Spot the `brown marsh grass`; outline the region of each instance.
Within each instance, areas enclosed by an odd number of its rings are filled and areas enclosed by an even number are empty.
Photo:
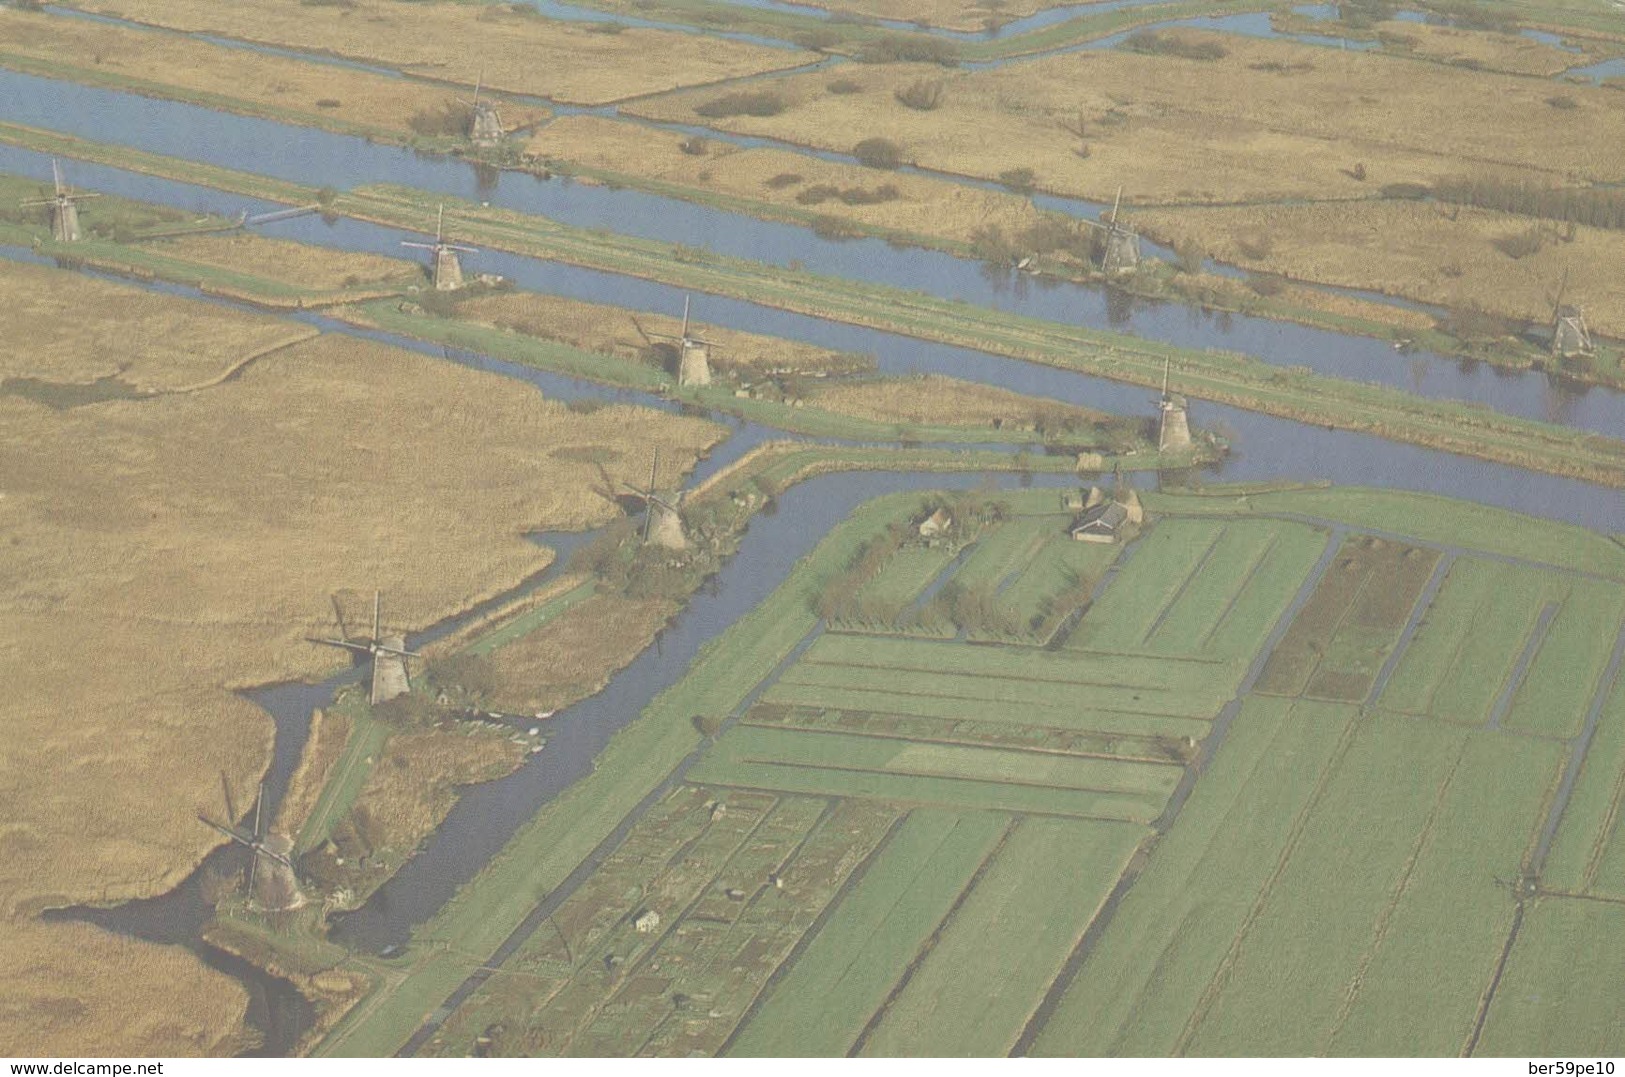
[[[316,335],[314,330],[285,320],[204,303],[182,303],[140,289],[38,266],[8,262],[0,272],[7,300],[0,304],[0,377],[28,377],[52,382],[81,384],[116,375],[142,390],[172,390],[206,381],[227,372],[245,356]]]
[[[219,840],[195,814],[223,814],[221,776],[237,791],[240,812],[270,755],[271,721],[233,689],[332,672],[344,658],[303,638],[331,630],[330,593],[385,591],[388,627],[417,628],[509,587],[547,563],[551,554],[522,538],[529,529],[582,529],[619,512],[594,493],[600,457],[614,480],[637,481],[655,444],[673,469],[686,470],[721,432],[714,424],[627,405],[579,414],[515,381],[380,345],[325,335],[272,353],[211,389],[56,410],[15,396],[0,396],[0,663],[9,687],[0,711],[8,736],[0,764],[0,917],[6,921],[3,959],[22,965],[11,939],[77,939],[73,931],[28,927],[28,917],[47,906],[116,902],[171,890]],[[52,345],[70,371],[94,370],[132,305],[154,324],[186,325],[218,315],[213,306],[29,266],[0,269],[8,296],[12,280],[45,272],[63,296],[96,296],[77,307],[77,328]],[[61,976],[121,983],[61,1020],[61,1051],[84,1054],[121,1015],[98,1008],[152,990],[141,952],[160,964],[163,950],[131,943],[119,946],[117,967],[89,967],[101,949],[34,955]],[[152,1006],[149,1020],[175,1034],[151,1053],[190,1053],[198,1047],[182,1033],[193,1016]],[[40,1050],[26,1010],[0,1009],[0,1040]],[[217,979],[188,964],[164,996],[189,999]],[[249,319],[280,332],[288,323]],[[218,345],[215,366],[233,358]]]
[[[1195,50],[1217,44],[1225,53],[1215,60],[1113,50],[1061,53],[991,69],[951,72],[918,63],[865,66],[862,93],[830,94],[826,72],[787,76],[761,83],[788,102],[783,112],[771,117],[736,116],[712,122],[726,129],[847,152],[863,138],[882,137],[901,143],[905,160],[930,168],[992,179],[1011,169],[1031,169],[1039,188],[1108,202],[1121,184],[1134,204],[1238,202],[1294,198],[1366,197],[1390,183],[1429,182],[1473,168],[1517,176],[1610,181],[1625,170],[1625,97],[1606,87],[1564,86],[1576,108],[1554,108],[1551,82],[1368,53],[1190,30],[1165,32]],[[631,113],[692,123],[711,91],[686,91],[627,106]],[[921,79],[945,80],[942,105],[927,113],[894,101],[893,92]]]
[[[1149,233],[1194,238],[1203,249],[1225,261],[1312,281],[1385,292],[1448,307],[1472,305],[1544,324],[1551,314],[1561,280],[1570,276],[1565,301],[1583,305],[1592,328],[1611,336],[1625,336],[1625,310],[1611,300],[1625,265],[1625,232],[1574,226],[1571,240],[1569,226],[1465,207],[1458,212],[1422,202],[1387,201],[1333,205],[1183,209],[1142,212],[1135,217]],[[1540,249],[1514,258],[1497,245],[1534,233]]]
[[[527,292],[511,292],[478,297],[459,306],[457,315],[464,319],[562,343],[578,349],[640,363],[647,361],[651,345],[662,342],[657,334],[674,335],[681,331],[681,311],[669,314],[632,311],[626,308]],[[782,371],[809,373],[847,371],[867,363],[860,358],[788,340],[714,326],[703,322],[705,297],[698,296],[694,305],[690,331],[720,345],[711,355],[713,368],[749,374]]]
[[[1031,397],[1000,388],[938,375],[924,375],[915,377],[844,381],[817,387],[806,397],[809,404],[826,410],[880,422],[905,422],[932,425],[1004,426],[1027,429],[1042,422],[1083,425],[1106,418],[1103,414],[1090,409]]]
[[[994,225],[1012,236],[1039,222],[1040,215],[1027,198],[909,173],[880,172],[854,164],[834,162],[783,150],[737,147],[715,139],[705,143],[702,155],[683,151],[687,135],[591,116],[562,117],[540,129],[530,143],[531,153],[585,167],[681,185],[727,197],[767,203],[791,212],[815,214],[891,231],[970,242],[977,230]],[[834,188],[876,198],[884,186],[895,188],[896,196],[873,202],[850,202],[834,195],[810,200],[817,188]]]
[[[473,85],[483,69],[485,85],[495,90],[541,96],[576,104],[603,104],[633,96],[799,66],[816,58],[811,54],[713,39],[697,48],[694,36],[672,31],[632,28],[609,35],[584,26],[545,19],[524,5],[443,2],[402,4],[383,0],[352,0],[343,4],[308,4],[298,0],[256,0],[251,4],[221,4],[216,0],[82,0],[76,7],[169,28],[218,34],[253,41],[337,54],[440,80]]]
[[[195,92],[307,117],[309,122],[337,121],[411,136],[411,119],[420,113],[439,111],[454,99],[453,89],[346,68],[230,48],[183,36],[0,8],[0,52],[55,66],[84,68],[108,78],[175,84]],[[545,108],[510,105],[503,107],[504,122],[511,126],[534,122],[549,114]],[[149,5],[143,4],[130,14],[146,20]]]

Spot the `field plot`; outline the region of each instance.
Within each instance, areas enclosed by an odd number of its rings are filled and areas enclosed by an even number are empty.
[[[825,1056],[845,1054],[926,941],[1010,827],[1009,816],[977,812],[966,814],[921,810],[914,811],[837,907],[834,914],[731,1042],[728,1053],[738,1056]]]
[[[1146,640],[1167,607],[1177,599],[1188,580],[1210,556],[1225,529],[1225,522],[1207,519],[1170,518],[1159,521],[1137,545],[1114,580],[1071,637],[1070,645],[1108,651],[1136,651],[1145,649]]]
[[[1177,825],[1161,842],[1034,1045],[1034,1053],[1046,1055],[1166,1055],[1173,1052],[1182,1029],[1292,839],[1296,825],[1352,728],[1353,707],[1254,697],[1243,707],[1211,769],[1201,778]]]
[[[1572,892],[1598,892],[1625,900],[1625,838],[1620,837],[1620,816],[1625,804],[1625,675],[1616,679],[1602,703],[1595,735],[1588,749],[1572,795],[1562,817],[1543,872],[1543,880],[1552,890]]]
[[[1383,661],[1396,643],[1439,557],[1433,550],[1394,543],[1369,535],[1346,538],[1335,560],[1265,666],[1256,689],[1267,694],[1298,695],[1352,702],[1362,701],[1372,688]]]
[[[1455,561],[1381,698],[1384,708],[1477,726],[1498,716],[1506,728],[1538,735],[1569,737],[1579,732],[1625,616],[1625,592],[1617,585],[1599,581],[1572,582],[1534,568],[1462,558]],[[1496,632],[1483,631],[1484,625],[1496,625]]]
[[[494,1025],[503,1026],[489,1049],[494,1053],[570,1054],[715,1053],[773,971],[896,819],[895,812],[862,803],[834,806],[820,799],[717,792],[683,785],[648,814],[608,860],[457,1014],[437,1045],[445,1053],[467,1051],[468,1043]],[[785,880],[782,889],[768,884],[773,873]],[[659,920],[652,927],[644,917],[652,911]]]
[[[744,726],[725,736],[714,753],[690,772],[695,780],[714,784],[876,798],[964,807],[1002,807],[1039,813],[1148,822],[1155,817],[1179,777],[1178,768],[1167,765],[956,745],[915,744],[886,738]]]
[[[1320,556],[1327,541],[1324,533],[1305,526],[1271,521],[1243,521],[1229,523],[1207,562],[1186,584],[1176,600],[1162,613],[1162,620],[1147,640],[1148,649],[1161,654],[1208,655],[1229,660],[1252,658]]]
[[[1619,999],[1625,995],[1625,964],[1621,964],[1616,940],[1625,937],[1625,905],[1544,897],[1528,912],[1487,1018],[1475,1056],[1526,1056],[1536,1052],[1554,1056],[1610,1057],[1625,1053],[1625,1026],[1619,1021]]]
[[[1028,818],[1015,829],[912,976],[881,1013],[862,1043],[861,1055],[976,1056],[1008,1053],[1067,955],[1096,914],[1145,832],[1134,826]]]

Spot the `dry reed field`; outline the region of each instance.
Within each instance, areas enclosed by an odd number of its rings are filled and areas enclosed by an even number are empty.
[[[818,387],[806,397],[809,404],[833,412],[881,422],[909,422],[927,424],[1029,427],[1046,418],[1081,426],[1107,418],[1103,414],[1084,407],[1043,400],[995,387],[934,374],[914,377],[841,382]]]
[[[572,165],[696,188],[708,193],[770,204],[791,212],[810,213],[878,228],[969,242],[977,229],[993,226],[1014,235],[1037,223],[1041,216],[1026,197],[910,174],[886,174],[856,165],[828,161],[784,150],[738,147],[719,140],[695,140],[683,134],[593,116],[569,116],[540,128],[530,143],[530,152],[545,158],[560,158]]]
[[[1516,33],[1504,33],[1392,20],[1377,22],[1373,27],[1384,49],[1395,53],[1444,63],[1532,76],[1551,76],[1591,59]]]
[[[493,703],[508,712],[537,713],[562,708],[602,688],[610,674],[634,660],[680,607],[675,603],[660,599],[634,599],[613,593],[591,598],[539,628],[492,652],[490,658],[501,681]]]
[[[1189,30],[1160,32],[1177,49],[1223,53],[1211,60],[1117,49],[1063,53],[992,69],[953,72],[931,65],[875,65],[852,73],[857,92],[831,93],[824,71],[759,82],[756,89],[780,95],[784,108],[775,115],[722,117],[706,121],[725,129],[844,151],[868,137],[898,142],[904,162],[991,179],[1013,169],[1030,169],[1042,189],[1106,201],[1121,184],[1133,203],[1197,203],[1370,196],[1389,183],[1432,181],[1465,172],[1558,181],[1612,180],[1625,166],[1625,98],[1604,87],[1562,86],[1573,107],[1555,107],[1551,82],[1367,53]],[[702,119],[694,109],[721,96],[706,89],[680,93],[631,106],[637,114],[691,123]],[[942,84],[940,98],[933,109],[909,108],[893,95],[921,82]]]
[[[259,278],[310,291],[338,291],[349,288],[397,288],[424,281],[423,268],[411,261],[278,239],[245,232],[167,238],[150,245],[154,252],[229,271],[249,271]]]
[[[832,12],[919,23],[941,28],[966,31],[982,30],[989,17],[1004,21],[1023,17],[1064,4],[1070,0],[948,0],[804,0],[809,6],[823,8]]]
[[[565,344],[584,351],[644,363],[652,345],[681,331],[681,311],[665,314],[633,311],[623,307],[593,303],[537,293],[515,292],[477,297],[458,306],[459,318]],[[745,374],[787,371],[810,373],[846,371],[860,364],[860,358],[788,340],[733,330],[704,323],[705,296],[698,296],[693,305],[690,331],[720,345],[711,356],[713,368]]]
[[[0,1052],[10,1056],[141,1057],[171,1055],[221,1056],[237,1052],[243,1044],[237,1033],[248,1005],[247,993],[236,980],[206,968],[198,958],[180,947],[151,945],[82,923],[7,922],[0,952],[0,974],[5,984],[5,1005],[0,1010]],[[149,1004],[153,997],[165,998],[162,1009]]]
[[[613,446],[659,444],[670,467],[686,471],[720,433],[711,423],[624,405],[580,415],[514,381],[371,343],[326,335],[271,353],[211,389],[57,410],[14,395],[0,396],[0,519],[9,538],[0,558],[0,665],[10,686],[0,717],[10,731],[0,769],[0,910],[10,939],[37,940],[38,994],[49,998],[52,977],[110,984],[52,1026],[60,1044],[93,1043],[129,1002],[164,951],[131,945],[113,966],[46,943],[84,934],[26,924],[40,908],[154,895],[177,885],[219,839],[195,820],[197,811],[221,812],[221,775],[237,790],[249,790],[268,762],[272,731],[268,716],[231,690],[333,671],[343,658],[302,638],[332,629],[328,595],[339,590],[384,590],[389,627],[418,628],[508,587],[545,565],[551,554],[521,537],[527,530],[581,528],[605,521],[618,511],[594,493],[601,459],[614,480],[639,479],[643,457],[619,461]],[[71,373],[100,369],[75,349],[104,352],[126,305],[146,313],[146,324],[209,324],[217,308],[196,301],[150,295],[56,271],[9,266],[0,273],[6,287],[44,275],[81,322],[49,349]],[[0,1044],[40,1045],[28,1008],[0,1010]],[[158,1054],[200,1051],[199,1040],[155,1017],[147,1049]],[[178,997],[229,998],[200,967],[187,966],[167,989]],[[211,370],[233,363],[223,322]],[[247,319],[259,334],[287,327],[270,319]],[[209,1019],[216,1041],[236,1024]]]
[[[628,29],[618,33],[597,32],[585,25],[547,20],[526,5],[443,2],[401,4],[382,0],[356,0],[342,4],[309,4],[296,0],[261,0],[251,5],[222,5],[212,0],[85,0],[74,7],[174,29],[225,35],[246,40],[337,54],[441,80],[473,85],[483,69],[485,84],[495,90],[541,96],[576,104],[602,104],[638,95],[793,67],[811,61],[813,55],[716,39],[696,49],[691,35],[658,30]]]
[[[1142,211],[1135,219],[1150,234],[1194,239],[1202,248],[1223,261],[1301,279],[1380,291],[1445,306],[1476,305],[1546,324],[1565,273],[1570,277],[1564,301],[1582,304],[1593,329],[1614,336],[1625,334],[1625,311],[1613,299],[1625,260],[1625,232],[1577,226],[1569,240],[1567,226],[1467,207],[1457,210],[1409,200],[1352,204],[1200,208]]]
[[[176,34],[138,30],[72,18],[0,9],[0,57],[94,71],[97,78],[182,84],[187,90],[307,117],[314,122],[334,121],[412,135],[412,119],[422,113],[436,113],[454,101],[451,90],[417,81],[221,46]],[[507,105],[503,119],[511,126],[534,122],[548,114],[544,108]],[[131,15],[144,19],[146,4]]]
[[[220,377],[247,356],[314,336],[315,329],[280,319],[202,303],[181,303],[143,290],[27,264],[7,263],[1,272],[7,301],[0,305],[0,378],[17,377],[80,385],[116,375],[140,390],[173,390]]]

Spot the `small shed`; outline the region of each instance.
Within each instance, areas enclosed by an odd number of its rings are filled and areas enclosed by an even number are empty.
[[[936,510],[918,525],[918,534],[924,538],[936,537],[946,531],[952,525],[952,518],[945,506]]]
[[[1117,543],[1120,539],[1120,532],[1129,521],[1129,510],[1120,502],[1112,501],[1099,504],[1085,511],[1074,524],[1070,532],[1073,540],[1100,543]]]
[[[653,910],[646,909],[634,919],[633,926],[638,933],[648,934],[658,929],[661,923],[661,919],[658,913]]]

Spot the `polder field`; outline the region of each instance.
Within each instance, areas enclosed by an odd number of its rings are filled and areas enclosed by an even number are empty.
[[[1125,546],[1073,542],[1057,490],[950,497],[955,522],[945,535],[922,541],[911,525],[941,500],[896,494],[863,506],[611,744],[595,773],[528,824],[507,852],[413,940],[425,968],[461,921],[499,914],[497,960],[430,995],[380,989],[319,1047],[324,1051],[565,1055],[1306,1055],[1607,1054],[1619,1051],[1619,965],[1594,956],[1621,941],[1625,842],[1617,832],[1625,760],[1625,548],[1616,538],[1433,497],[1361,489],[1216,489],[1145,496],[1144,530]],[[588,862],[530,912],[507,900],[521,870],[541,881],[564,833]]]

